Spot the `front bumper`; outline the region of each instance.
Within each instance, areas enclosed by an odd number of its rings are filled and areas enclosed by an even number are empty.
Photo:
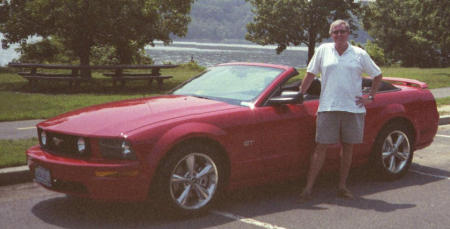
[[[68,194],[97,200],[116,201],[141,201],[147,199],[150,179],[138,161],[129,161],[117,163],[112,163],[94,162],[71,158],[67,158],[51,154],[43,151],[38,144],[27,150],[28,165],[32,174],[35,175],[35,171],[37,167],[49,173],[49,181],[46,186],[43,182],[37,182],[44,187],[51,190]]]

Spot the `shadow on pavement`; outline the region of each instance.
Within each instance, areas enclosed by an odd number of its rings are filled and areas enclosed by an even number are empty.
[[[227,212],[250,218],[293,210],[312,211],[325,211],[334,205],[371,211],[384,212],[391,212],[402,209],[415,208],[416,204],[406,203],[391,203],[385,200],[377,199],[370,195],[416,186],[420,186],[443,180],[442,178],[427,176],[409,172],[401,179],[389,182],[378,181],[369,177],[364,170],[358,169],[352,171],[349,180],[349,186],[357,197],[353,200],[340,199],[336,197],[337,176],[333,174],[322,175],[319,179],[315,188],[314,199],[306,203],[298,203],[297,199],[305,181],[298,181],[279,184],[260,186],[227,193],[216,204],[213,210]],[[196,228],[217,227],[235,221],[212,213],[199,216],[183,217],[166,214],[160,207],[142,203],[110,203],[98,202],[70,197],[59,197],[41,201],[32,208],[32,213],[47,223],[67,228],[127,228],[131,227],[138,228]],[[450,172],[432,168],[420,166],[420,170],[448,176]],[[413,165],[413,170],[419,170],[418,165]]]

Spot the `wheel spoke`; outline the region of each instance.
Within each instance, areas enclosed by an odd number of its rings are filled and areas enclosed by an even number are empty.
[[[211,173],[213,171],[213,167],[212,165],[208,163],[196,176],[197,180],[198,179],[202,177],[207,174]]]
[[[191,175],[194,174],[195,162],[195,156],[193,155],[191,155],[186,158],[186,165],[188,170]]]
[[[386,139],[386,141],[384,142],[388,143],[388,145],[390,148],[391,150],[394,146],[393,141],[392,138],[392,137],[390,134]]]
[[[177,199],[178,203],[182,205],[186,205],[185,204],[188,198],[189,193],[190,193],[192,185],[191,187],[191,185],[187,185],[182,193]]]
[[[216,187],[216,184],[211,184],[208,189],[209,196],[210,195],[214,192],[214,191]]]
[[[404,139],[405,139],[403,135],[399,135],[396,142],[394,147],[396,148],[394,149],[398,149],[401,144],[403,143]]]
[[[390,158],[389,167],[389,169],[391,172],[395,171],[395,157],[393,154]]]
[[[392,154],[392,152],[388,151],[382,153],[382,158],[383,160],[391,156]]]
[[[173,174],[171,180],[171,182],[176,183],[184,183],[188,182],[188,178],[187,180],[186,178],[176,174]]]
[[[204,188],[200,185],[199,184],[195,184],[195,188],[197,195],[200,199],[207,199],[209,196],[209,192]]]
[[[397,158],[403,161],[407,160],[408,158],[408,153],[406,152],[398,152],[395,154]]]

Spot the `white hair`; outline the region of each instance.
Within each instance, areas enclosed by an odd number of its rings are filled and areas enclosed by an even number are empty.
[[[342,24],[346,27],[347,31],[350,31],[350,28],[349,23],[341,19],[338,19],[331,23],[329,31],[329,34],[331,34],[333,30],[333,28],[337,26]]]

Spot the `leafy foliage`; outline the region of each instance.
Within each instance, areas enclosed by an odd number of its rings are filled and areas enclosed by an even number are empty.
[[[86,65],[90,64],[91,48],[96,45],[100,47],[111,46],[115,47],[115,53],[120,63],[131,63],[135,55],[147,44],[153,44],[153,40],[160,40],[166,43],[171,42],[170,35],[183,36],[187,31],[187,25],[190,20],[189,13],[193,0],[117,0],[113,1],[105,0],[62,0],[58,1],[48,0],[33,1],[29,0],[10,0],[3,3],[0,7],[1,14],[0,19],[0,32],[4,33],[5,37],[2,41],[3,48],[13,43],[25,43],[30,36],[36,35],[44,38],[55,37],[68,49],[72,51],[80,60],[80,64]]]
[[[450,50],[450,1],[428,0],[378,0],[369,4],[362,18],[364,27],[375,40],[376,44],[385,50],[386,57],[395,61],[400,61],[403,66],[417,66],[421,67],[444,66],[449,66]]]
[[[57,39],[53,39],[49,37],[41,40],[34,43],[22,43],[20,47],[16,50],[21,53],[21,55],[18,62],[27,63],[72,63],[76,62],[76,56],[74,56],[73,52],[64,48],[64,45]]]
[[[367,52],[375,63],[380,66],[384,66],[389,64],[386,60],[384,53],[384,50],[377,45],[377,44],[370,41],[367,41],[367,42],[364,47]]]
[[[351,15],[358,15],[361,5],[351,0],[313,0],[309,1],[305,0],[248,0],[254,7],[253,12],[255,16],[252,23],[247,24],[248,34],[247,32],[246,39],[261,45],[266,45],[273,44],[278,45],[276,53],[280,53],[291,45],[297,46],[303,43],[308,46],[308,61],[313,56],[316,44],[329,37],[329,26],[331,22],[337,19],[343,19],[348,21],[352,29],[357,29],[356,25],[357,21]]]

